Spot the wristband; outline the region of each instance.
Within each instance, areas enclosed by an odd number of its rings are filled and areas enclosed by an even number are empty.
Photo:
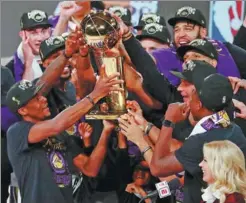
[[[147,151],[151,149],[151,147],[150,146],[146,147],[141,153],[143,157],[144,155]]]
[[[175,125],[174,123],[168,120],[163,120],[162,123],[162,125],[166,127],[170,127],[174,129]]]
[[[130,29],[126,34],[122,36],[122,40],[125,41],[129,39],[132,35],[132,32],[131,34]]]
[[[94,107],[95,104],[92,98],[88,95],[86,97]]]
[[[151,123],[149,121],[144,131],[144,134],[147,136],[154,125]]]
[[[66,51],[63,51],[63,56],[67,59],[69,59],[73,56],[67,56],[65,52]]]

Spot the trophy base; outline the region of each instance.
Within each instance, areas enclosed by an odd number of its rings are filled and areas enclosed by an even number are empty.
[[[89,120],[117,120],[117,118],[118,118],[122,115],[128,112],[111,113],[110,114],[102,113],[101,112],[96,114],[90,113],[86,115],[85,116],[86,119]]]

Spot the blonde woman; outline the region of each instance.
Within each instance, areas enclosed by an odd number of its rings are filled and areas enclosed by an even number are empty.
[[[204,203],[245,203],[246,195],[246,178],[245,163],[245,159],[244,155],[237,145],[236,145],[230,141],[214,141],[204,145],[203,150],[204,155],[204,159],[199,165],[203,172],[203,181],[207,182],[208,186],[203,192],[202,198]]]

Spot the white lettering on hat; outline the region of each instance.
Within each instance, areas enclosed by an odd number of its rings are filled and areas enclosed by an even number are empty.
[[[32,19],[37,22],[42,22],[46,17],[46,16],[45,12],[38,10],[34,10],[32,11],[27,13],[28,19]]]
[[[187,61],[187,62],[183,64],[183,70],[186,71],[193,71],[193,70],[196,65],[193,61]]]
[[[145,22],[145,24],[155,23],[159,23],[160,21],[160,16],[159,16],[155,14],[143,14],[142,18],[140,19]]]
[[[223,96],[222,99],[222,104],[225,104],[226,102],[226,96]]]
[[[117,15],[117,16],[122,17],[124,14],[126,17],[127,13],[127,9],[119,6],[114,6],[116,7],[112,7],[108,10],[110,11]]]
[[[14,97],[12,97],[12,101],[16,102],[18,106],[19,104],[20,106],[20,101]]]
[[[32,84],[33,83],[27,80],[22,80],[18,86],[20,89],[25,90],[33,86]]]
[[[196,8],[191,7],[187,6],[185,7],[183,7],[178,10],[176,15],[182,16],[186,16],[185,17],[192,14],[195,14],[196,10]]]
[[[193,40],[190,44],[192,46],[205,46],[203,45],[207,42],[205,40],[201,39],[197,39]]]
[[[163,26],[159,24],[153,23],[149,24],[148,24],[144,26],[144,30],[146,30],[148,34],[155,34],[157,32],[162,32],[163,28]]]
[[[61,35],[64,39],[64,40],[68,40],[67,39],[69,35],[69,32],[66,32]]]
[[[64,38],[61,36],[54,36],[56,37],[51,37],[45,41],[47,46],[58,45],[60,45],[63,41],[64,43]]]

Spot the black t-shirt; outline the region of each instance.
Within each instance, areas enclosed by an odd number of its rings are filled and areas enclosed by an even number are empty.
[[[189,137],[189,136],[193,129],[193,127],[190,123],[188,119],[185,120],[176,124],[175,123],[175,127],[173,131],[172,136],[173,138],[178,140],[179,141],[184,142],[187,137]]]
[[[246,50],[246,43],[245,39],[246,33],[246,27],[243,26],[243,24],[237,33],[234,39],[233,45],[234,44],[240,47],[245,50]]]
[[[231,55],[235,62],[240,73],[241,77],[245,79],[246,77],[246,59],[245,61],[246,55],[246,50],[242,49],[242,48],[228,42],[226,42],[224,43]]]
[[[22,202],[27,203],[64,203],[73,202],[71,185],[72,181],[72,177],[71,173],[72,169],[72,159],[82,152],[81,148],[74,143],[73,136],[68,136],[65,132],[55,137],[50,138],[39,143],[33,144],[28,144],[28,135],[31,128],[34,124],[26,121],[22,121],[16,123],[10,127],[7,133],[8,155],[14,171],[16,175],[22,199]]]
[[[190,137],[185,141],[183,146],[175,152],[176,157],[183,166],[185,171],[184,197],[184,203],[199,203],[201,200],[202,191],[201,193],[201,188],[206,188],[206,184],[202,180],[203,175],[199,165],[203,158],[203,145],[212,141],[225,140],[229,140],[236,144],[243,152],[246,157],[246,139],[241,130],[237,125],[233,123],[230,127],[226,128],[214,129],[204,133],[195,135]]]
[[[65,85],[65,91],[62,90],[55,86],[53,87],[47,95],[46,98],[47,96],[48,103],[51,110],[52,117],[55,117],[58,113],[62,111],[68,107],[74,105],[76,102],[76,91],[74,86],[72,83],[68,81]]]
[[[62,111],[70,106],[73,106],[76,102],[76,91],[74,86],[71,82],[67,81],[65,85],[65,89],[64,91],[55,86],[53,87],[46,97],[48,102],[48,104],[51,114],[50,118],[54,118],[57,115]],[[70,135],[74,135],[76,132],[76,124],[75,124],[65,131]]]

